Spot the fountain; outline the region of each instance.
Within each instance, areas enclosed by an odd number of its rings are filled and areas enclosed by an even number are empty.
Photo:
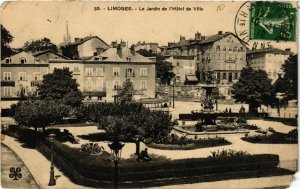
[[[199,111],[199,115],[201,119],[201,122],[197,123],[196,126],[196,127],[198,131],[207,130],[213,130],[217,129],[216,123],[216,119],[220,113],[214,109],[215,98],[214,100],[212,96],[212,91],[218,87],[214,84],[213,74],[212,71],[208,71],[207,74],[206,83],[200,85],[205,91],[205,100],[201,103],[202,109],[200,113]]]

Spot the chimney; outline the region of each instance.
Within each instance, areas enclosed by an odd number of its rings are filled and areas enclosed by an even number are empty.
[[[175,44],[174,42],[168,42],[168,46],[171,46]]]
[[[180,36],[180,42],[185,41],[185,37],[181,35]]]
[[[121,41],[120,43],[121,47],[126,47],[126,42],[125,41]]]
[[[135,46],[133,45],[131,45],[130,51],[133,56],[135,56]]]
[[[100,47],[99,47],[97,48],[96,49],[97,55],[99,55],[103,53],[104,49]]]
[[[122,58],[122,47],[120,43],[117,47],[117,53],[120,58]]]
[[[75,38],[75,42],[79,42],[81,39],[82,38]]]
[[[201,41],[205,40],[205,36],[201,36]]]
[[[112,41],[111,44],[112,48],[116,48],[117,46],[117,41]]]
[[[195,35],[195,39],[197,40],[201,40],[201,32],[200,34],[197,30],[197,33]]]
[[[218,35],[222,35],[223,33],[223,31],[218,31]]]
[[[291,52],[291,49],[290,48],[286,48],[285,51],[287,52]]]

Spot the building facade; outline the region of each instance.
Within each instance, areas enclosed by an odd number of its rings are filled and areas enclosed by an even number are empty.
[[[155,54],[160,53],[160,48],[158,47],[158,43],[144,42],[138,42],[138,43],[134,45],[136,51],[145,50],[147,51]]]
[[[79,89],[83,92],[86,102],[114,102],[118,101],[118,97],[123,84],[127,79],[131,80],[134,86],[134,99],[137,100],[145,98],[155,98],[155,62],[137,53],[132,49],[119,45],[115,48],[110,48],[98,55],[88,60],[55,60],[53,59],[49,61],[50,71],[51,73],[56,68],[68,68],[73,72],[73,76],[79,85]]]
[[[272,79],[272,83],[273,83],[277,80],[280,75],[283,76],[283,73],[282,66],[288,58],[292,53],[289,49],[282,50],[280,49],[272,48],[268,48],[266,49],[261,49],[249,51],[247,53],[247,58],[251,67],[257,70],[259,69],[263,70],[267,72],[269,78]]]
[[[37,85],[41,83],[43,76],[44,75],[49,73],[48,67],[48,63],[36,57],[35,57],[28,53],[24,52],[21,52],[17,54],[7,58],[1,61],[1,109],[9,108],[12,103],[18,100],[23,96],[36,96],[36,91]]]
[[[173,73],[175,74],[174,78],[176,79],[174,81],[176,85],[177,84],[183,85],[186,84],[197,84],[198,82],[198,80],[196,76],[197,67],[197,61],[195,56],[181,56],[175,55],[173,56],[166,56],[166,59],[164,59],[168,62],[171,62],[173,66]]]

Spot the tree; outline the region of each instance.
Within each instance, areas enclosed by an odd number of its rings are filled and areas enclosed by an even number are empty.
[[[59,51],[58,50],[57,46],[51,42],[51,40],[45,37],[45,38],[40,39],[36,40],[30,41],[25,42],[25,43],[22,49],[25,51],[29,51],[34,52],[38,51],[51,50],[55,52]]]
[[[262,104],[266,105],[274,103],[275,95],[274,89],[271,83],[271,79],[269,79],[267,74],[265,71],[261,70],[255,70],[250,67],[246,67],[248,68],[244,68],[241,72],[241,77],[240,77],[238,82],[233,85],[233,91],[232,89],[233,97],[236,101],[249,104],[249,111],[252,113],[257,113],[257,108]]]
[[[49,124],[60,120],[65,116],[66,116],[67,108],[65,105],[59,103],[52,100],[28,100],[24,101],[20,101],[17,105],[12,106],[13,112],[13,116],[17,123],[22,126],[35,128],[37,131],[37,128],[42,128],[44,132],[46,130],[45,129]]]
[[[276,92],[281,92],[286,94],[288,100],[289,99],[297,99],[298,95],[298,65],[297,67],[298,62],[297,58],[297,54],[295,55],[291,55],[288,59],[282,66],[283,72],[284,72],[283,77],[279,77],[275,83],[275,88]]]
[[[13,37],[7,29],[1,24],[1,58],[2,60],[6,58],[7,57],[11,56],[13,54],[13,50],[10,48],[9,43],[11,43],[12,42],[14,37]]]
[[[119,99],[120,103],[132,102],[133,99],[134,89],[133,83],[128,79],[125,79],[127,80],[123,83],[123,87],[119,95]]]
[[[159,55],[157,55],[156,60],[156,78],[160,78],[161,82],[161,83],[166,84],[170,84],[170,80],[176,75],[173,72],[173,67],[172,63],[165,61],[165,58],[163,56]]]
[[[170,80],[176,75],[173,72],[173,67],[172,63],[166,61],[164,56],[159,55],[155,54],[150,51],[144,50],[146,49],[142,49],[138,51],[138,53],[146,57],[156,57],[156,67],[155,65],[156,71],[156,78],[160,78],[162,84],[170,84]]]
[[[37,90],[39,93],[40,99],[48,99],[59,100],[64,103],[64,104],[69,105],[72,107],[78,107],[81,105],[82,99],[82,94],[80,90],[79,92],[78,86],[79,86],[76,82],[76,80],[72,78],[72,72],[70,72],[68,68],[61,69],[57,69],[55,68],[53,72],[44,76],[42,83],[38,86]]]

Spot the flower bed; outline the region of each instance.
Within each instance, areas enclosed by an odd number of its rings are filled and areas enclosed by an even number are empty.
[[[297,144],[298,142],[297,130],[292,130],[287,134],[281,133],[274,131],[269,135],[259,135],[243,137],[241,139],[248,142],[252,143],[256,143],[273,144]]]

